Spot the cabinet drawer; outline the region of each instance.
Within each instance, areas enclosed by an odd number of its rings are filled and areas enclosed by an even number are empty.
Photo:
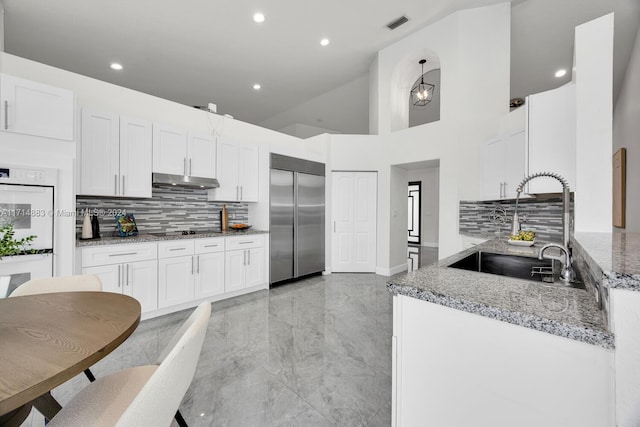
[[[82,248],[82,268],[88,267],[138,261],[155,260],[157,257],[157,245],[154,243],[146,243],[142,244],[108,245],[103,246]]]
[[[225,250],[225,242],[223,237],[219,237],[215,238],[211,238],[195,239],[195,253],[198,254],[208,253],[221,252]]]
[[[226,238],[225,247],[227,251],[240,249],[244,249],[260,247],[264,247],[264,240],[262,235],[247,235],[249,236],[228,237]]]
[[[190,240],[179,240],[159,242],[158,245],[158,258],[168,258],[180,256],[190,255],[194,255],[194,242],[191,238]]]

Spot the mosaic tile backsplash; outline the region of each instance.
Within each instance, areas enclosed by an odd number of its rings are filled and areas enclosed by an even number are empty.
[[[511,222],[515,207],[515,200],[500,200],[496,201],[460,201],[459,232],[464,234],[477,235],[493,235],[500,229],[503,235],[508,235],[510,230]],[[546,199],[520,199],[518,209],[518,213],[522,229],[536,231],[536,237],[543,240],[562,241],[562,198],[548,198]],[[503,225],[497,225],[494,212],[502,213],[501,208],[506,214]],[[573,219],[573,200],[570,205],[571,217]]]
[[[248,204],[243,202],[217,202],[207,201],[207,190],[175,187],[171,186],[154,186],[152,192],[152,198],[144,199],[113,198],[84,196],[76,196],[76,233],[80,236],[83,218],[82,214],[86,208],[92,212],[96,208],[99,212],[100,231],[102,235],[108,236],[117,231],[115,220],[112,212],[121,210],[134,214],[139,233],[172,232],[187,230],[216,230],[220,228],[220,211],[225,203],[229,213],[230,223],[248,222]]]

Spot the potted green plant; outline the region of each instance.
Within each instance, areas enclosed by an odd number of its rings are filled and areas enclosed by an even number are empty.
[[[0,260],[5,256],[12,256],[26,254],[32,254],[37,253],[37,250],[29,248],[36,237],[34,234],[17,240],[15,237],[14,225],[11,223],[0,224]]]

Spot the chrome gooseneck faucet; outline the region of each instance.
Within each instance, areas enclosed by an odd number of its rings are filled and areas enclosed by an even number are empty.
[[[570,207],[570,189],[568,183],[564,178],[557,174],[549,172],[540,172],[525,177],[518,186],[517,191],[516,204],[512,223],[511,234],[516,236],[520,230],[520,225],[517,212],[519,198],[525,184],[534,179],[540,177],[550,177],[556,179],[562,184],[563,190],[563,194],[562,198],[563,204],[563,245],[552,243],[545,245],[539,252],[539,259],[555,259],[560,261],[564,264],[561,274],[560,279],[564,281],[569,282],[575,279],[575,274],[572,268],[572,264],[571,255],[569,249]],[[545,254],[546,249],[553,247],[559,249],[564,257]]]
[[[536,178],[543,177],[548,177],[556,179],[562,184],[563,190],[562,202],[563,202],[563,246],[568,249],[569,245],[570,208],[570,190],[567,180],[558,174],[549,172],[539,172],[525,177],[520,183],[517,189],[516,204],[512,222],[511,235],[518,235],[521,229],[517,212],[518,212],[518,204],[520,195],[526,183]]]

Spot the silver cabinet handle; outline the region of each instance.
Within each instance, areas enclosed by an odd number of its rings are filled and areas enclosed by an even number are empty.
[[[118,193],[118,174],[114,175],[114,187],[115,195],[119,194]]]
[[[199,254],[197,257],[197,271],[196,271],[198,275],[200,272],[200,265]]]
[[[189,162],[189,174],[191,177],[192,171],[192,160],[190,157]]]
[[[169,251],[180,251],[185,250],[188,248],[182,247],[180,248],[169,248]]]
[[[240,200],[243,200],[243,186],[240,186]]]
[[[5,109],[4,114],[5,112],[4,117],[5,121],[4,128],[6,131],[8,128],[8,101],[6,100],[5,99],[4,104]]]
[[[237,184],[236,189],[236,200],[239,200],[239,187]]]
[[[507,196],[507,182],[504,182],[503,185],[503,192],[505,199]]]
[[[187,175],[187,158],[185,157],[183,161],[184,174]]]
[[[243,251],[243,265],[246,266],[246,251],[247,250]]]
[[[218,244],[212,244],[208,245],[203,245],[203,247],[208,248],[213,247],[217,247],[220,245]]]
[[[118,288],[122,287],[121,286],[121,278],[122,280],[121,273],[121,265],[118,265]]]
[[[250,265],[251,265],[250,252],[250,250],[247,250],[248,261],[247,264]]]
[[[132,255],[137,255],[137,252],[133,252],[131,253],[123,253],[111,254],[107,255],[110,257],[127,256]]]
[[[238,244],[250,244],[255,242],[252,241],[245,241],[241,242],[238,242]]]
[[[192,256],[191,274],[193,275],[194,273],[194,267],[195,257]]]
[[[122,179],[122,193],[120,194],[125,195],[125,177],[123,174]]]
[[[126,279],[125,284],[128,288],[129,284],[129,264],[126,264]]]

